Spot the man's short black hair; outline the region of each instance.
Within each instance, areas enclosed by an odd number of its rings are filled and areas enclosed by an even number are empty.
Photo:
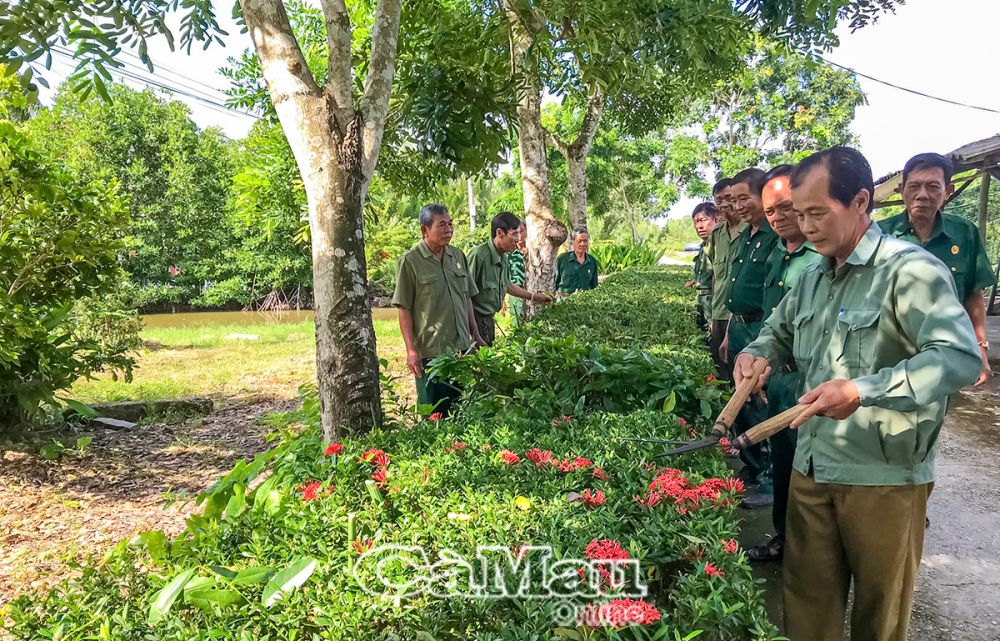
[[[708,216],[716,219],[718,215],[718,210],[714,203],[706,201],[698,204],[694,209],[691,215],[692,219],[700,213],[703,213]]]
[[[712,194],[713,196],[717,194],[723,190],[728,188],[732,186],[732,179],[723,177],[714,184],[712,190]]]
[[[741,171],[734,175],[732,179],[732,184],[746,184],[752,193],[760,196],[763,190],[764,184],[765,172],[758,168],[749,168]]]
[[[912,172],[927,169],[938,168],[942,170],[946,184],[951,182],[954,172],[954,167],[952,162],[948,157],[935,153],[921,153],[909,159],[904,166],[902,173],[902,181],[905,185],[907,178]]]
[[[800,186],[808,173],[819,165],[825,166],[829,174],[829,195],[847,208],[853,200],[861,190],[867,190],[869,197],[867,213],[871,213],[874,206],[874,181],[869,161],[858,151],[850,147],[838,146],[814,154],[803,159],[794,169],[791,178],[791,184],[793,188]]]
[[[790,177],[794,168],[791,164],[782,164],[772,168],[765,174],[764,181],[764,185],[777,178],[786,178]]]
[[[518,229],[521,224],[521,220],[511,212],[505,211],[494,216],[491,222],[491,238],[495,238],[498,230],[502,230],[508,233]]]

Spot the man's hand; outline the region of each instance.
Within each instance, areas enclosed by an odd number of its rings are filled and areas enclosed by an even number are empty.
[[[483,348],[484,347],[488,347],[488,345],[484,339],[479,335],[477,335],[474,340],[475,340],[475,349]]]
[[[802,396],[798,402],[808,406],[789,427],[796,429],[813,416],[820,416],[840,420],[845,419],[855,412],[861,405],[859,392],[856,385],[852,380],[840,379],[822,383]]]
[[[720,359],[727,364],[729,362],[728,355],[729,339],[727,331],[720,345],[719,350]]]
[[[422,360],[420,354],[415,351],[407,351],[407,368],[413,373],[415,377],[419,378],[423,376]]]
[[[756,362],[762,361],[766,364],[767,360],[762,358],[756,357],[748,353],[740,353],[737,357],[733,367],[734,385],[738,386],[744,381],[752,377],[753,373],[753,369]],[[772,368],[768,365],[754,383],[750,393],[753,394],[761,391],[772,372]]]
[[[973,385],[975,387],[979,387],[985,384],[992,376],[992,370],[989,362],[987,350],[983,349],[981,350],[982,362],[982,369],[979,377]]]
[[[553,302],[553,298],[545,293],[532,293],[532,301],[541,304],[549,304]]]
[[[684,286],[690,288],[694,287],[696,282],[694,279],[691,279],[686,281]]]

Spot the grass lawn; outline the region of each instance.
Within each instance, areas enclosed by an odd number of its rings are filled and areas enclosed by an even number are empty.
[[[159,348],[143,350],[138,359],[131,384],[104,374],[93,380],[81,380],[72,388],[71,397],[87,403],[203,396],[249,400],[267,398],[282,399],[296,397],[298,385],[315,380],[315,355],[314,326],[311,320],[287,324],[252,324],[181,328],[148,328],[142,332],[147,345],[159,344]],[[380,358],[389,361],[389,373],[402,379],[401,393],[412,394],[412,378],[407,375],[403,343],[396,319],[374,320]],[[258,337],[254,339],[231,337],[236,334]]]

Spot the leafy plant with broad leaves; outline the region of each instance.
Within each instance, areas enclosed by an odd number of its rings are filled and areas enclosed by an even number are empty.
[[[94,329],[98,322],[82,323],[75,321],[72,309],[81,299],[104,296],[118,284],[117,259],[127,218],[114,182],[86,182],[68,167],[48,158],[19,126],[0,119],[0,266],[0,383],[0,429],[40,420],[44,408],[57,406],[56,393],[69,387],[78,378],[107,369],[123,371],[128,378],[133,362],[127,351],[134,343],[127,337],[105,342]]]

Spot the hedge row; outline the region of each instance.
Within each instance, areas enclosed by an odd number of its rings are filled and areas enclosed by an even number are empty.
[[[717,452],[697,452],[664,468],[652,458],[658,448],[636,438],[687,438],[704,428],[721,405],[722,389],[709,378],[705,355],[694,349],[697,334],[688,298],[679,295],[684,273],[623,273],[594,292],[560,302],[530,326],[531,339],[511,341],[468,359],[443,358],[439,367],[464,381],[468,398],[457,416],[444,420],[400,421],[364,436],[323,444],[314,393],[306,393],[302,411],[274,418],[283,438],[273,450],[237,467],[201,498],[205,513],[191,518],[186,531],[172,541],[155,531],[121,544],[104,558],[84,565],[81,576],[44,595],[21,597],[9,607],[9,632],[18,639],[232,640],[299,639],[507,640],[552,639],[770,639],[774,634],[746,560],[736,544],[735,502],[740,489]],[[630,301],[636,344],[662,355],[616,348],[615,329],[594,321],[606,316],[600,309],[618,300]],[[590,322],[576,339],[562,329],[590,307]],[[485,583],[475,562],[477,552],[498,561]],[[634,560],[637,572],[615,572]]]

